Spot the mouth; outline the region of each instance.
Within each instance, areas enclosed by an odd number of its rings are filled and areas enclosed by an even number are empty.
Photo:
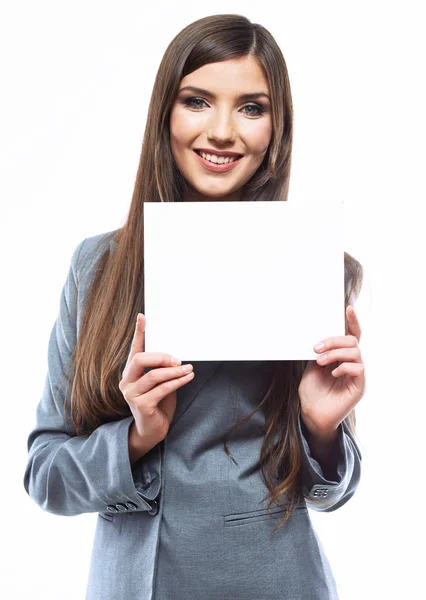
[[[218,153],[218,154],[206,152],[196,149],[194,149],[194,152],[198,154],[199,156],[205,160],[208,160],[206,155],[218,157],[216,158],[219,159],[226,159],[226,162],[218,162],[208,161],[214,164],[228,164],[243,157],[243,155],[241,154],[222,154]]]
[[[237,157],[226,157],[227,162],[213,162],[202,156],[199,150],[194,150],[194,154],[195,153],[200,164],[206,171],[210,171],[212,173],[226,173],[230,171],[236,167],[241,161],[244,156],[241,154]],[[204,156],[208,155],[203,152]]]
[[[201,166],[205,169],[210,172],[223,173],[230,171],[235,168],[235,166],[239,164],[244,155],[234,155],[234,157],[230,156],[226,157],[226,162],[215,162],[211,161],[206,158],[207,154],[203,153],[205,157],[201,156],[201,151],[195,150],[193,151],[197,156],[197,158],[200,162]]]

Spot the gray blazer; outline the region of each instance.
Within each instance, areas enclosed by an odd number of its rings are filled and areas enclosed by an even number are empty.
[[[226,430],[254,409],[265,391],[270,375],[271,363],[259,361],[194,362],[194,380],[177,390],[177,408],[167,436],[131,468],[128,452],[128,432],[133,416],[101,425],[90,435],[74,436],[68,413],[64,422],[62,403],[64,387],[58,403],[54,399],[81,327],[83,302],[100,253],[107,246],[114,252],[113,231],[84,239],[75,249],[60,300],[59,314],[51,332],[48,348],[48,371],[42,396],[37,408],[36,423],[28,438],[28,459],[24,479],[25,490],[42,509],[58,515],[75,515],[91,512],[98,513],[87,591],[86,600],[313,600],[330,600],[338,598],[335,581],[320,541],[311,523],[308,508],[329,512],[338,509],[354,494],[360,479],[361,454],[345,421],[339,428],[340,452],[335,482],[325,479],[319,464],[311,455],[299,417],[299,431],[303,455],[303,483],[309,498],[324,497],[328,503],[320,506],[303,500],[287,523],[272,536],[278,521],[268,517],[265,503],[258,503],[267,491],[259,472],[258,459],[263,436],[264,413],[260,410],[229,437],[228,446],[238,464],[231,461],[225,453],[222,438]],[[277,506],[273,511],[281,518],[284,510]]]

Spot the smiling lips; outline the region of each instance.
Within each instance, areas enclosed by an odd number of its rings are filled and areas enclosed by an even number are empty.
[[[195,154],[197,155],[203,166],[205,166],[208,170],[218,172],[222,172],[230,170],[240,162],[242,155],[237,155],[229,153],[222,153],[222,156],[215,154],[210,154],[203,151],[198,150],[194,150]],[[213,162],[209,159],[214,158],[214,161],[220,160],[221,162]],[[222,162],[224,160],[228,162]],[[204,155],[203,157],[201,153]]]
[[[219,160],[219,159],[224,158],[228,159],[229,158],[233,159],[240,158],[243,154],[224,151],[222,152],[207,148],[199,148],[194,150],[204,158],[213,157]]]

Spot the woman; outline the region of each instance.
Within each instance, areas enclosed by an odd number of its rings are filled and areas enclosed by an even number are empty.
[[[37,423],[28,440],[29,457],[24,480],[26,491],[44,510],[65,516],[97,511],[98,515],[86,600],[308,599],[337,599],[336,585],[322,547],[311,524],[307,506],[320,511],[332,512],[348,501],[359,483],[361,456],[355,441],[355,407],[365,391],[364,367],[358,344],[362,332],[352,306],[362,284],[362,266],[345,252],[345,285],[346,335],[325,339],[317,361],[196,362],[186,367],[167,353],[145,353],[144,338],[143,202],[287,200],[292,150],[292,101],[286,63],[270,32],[240,15],[217,15],[201,19],[184,28],[167,47],[154,85],[136,183],[127,222],[121,229],[84,239],[74,251],[49,344],[49,365],[45,388],[37,410]],[[223,160],[223,154],[237,159],[233,168],[210,166]]]

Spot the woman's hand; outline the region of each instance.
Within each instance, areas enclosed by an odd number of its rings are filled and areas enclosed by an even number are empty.
[[[348,415],[363,396],[365,388],[365,370],[358,344],[361,336],[361,328],[353,307],[349,305],[346,311],[346,315],[348,323],[346,335],[328,338],[323,341],[323,348],[314,347],[315,351],[322,354],[318,359],[309,361],[301,380],[298,390],[301,404],[301,416],[306,427],[318,439],[331,440],[335,437],[337,428],[344,419]]]
[[[176,409],[176,389],[184,385],[194,378],[193,365],[174,366],[182,361],[172,362],[173,358],[170,354],[156,353],[145,353],[145,328],[146,320],[144,315],[140,313],[137,320],[136,327],[131,347],[119,388],[129,406],[134,418],[130,431],[131,445],[147,450],[163,440],[167,434]],[[151,370],[144,374],[145,367],[160,367]]]

